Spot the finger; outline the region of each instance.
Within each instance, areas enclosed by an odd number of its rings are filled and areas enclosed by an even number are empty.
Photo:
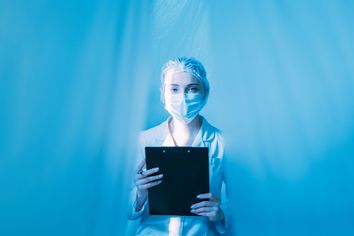
[[[209,199],[213,196],[212,195],[211,193],[205,193],[197,195],[197,198],[202,199]]]
[[[217,207],[202,207],[200,208],[192,209],[191,212],[194,213],[202,213],[209,212],[213,212],[217,211]]]
[[[216,206],[220,205],[216,202],[212,201],[202,201],[204,202],[200,202],[192,205],[191,208],[194,209],[202,207]]]
[[[147,183],[148,184],[144,184],[140,186],[140,189],[144,189],[145,190],[153,187],[158,185],[162,183],[162,180],[159,180],[159,181]]]
[[[213,213],[211,212],[204,212],[200,213],[194,213],[197,215],[201,216],[212,217],[213,215]]]
[[[142,179],[136,181],[136,184],[139,185],[145,184],[153,181],[161,179],[163,176],[163,174],[159,174],[161,175],[155,175],[150,177],[146,177]]]
[[[159,169],[157,166],[156,168],[152,168],[148,170],[144,171],[141,173],[137,173],[135,177],[135,179],[136,181],[141,179],[145,178],[145,177],[155,173],[159,171]]]
[[[159,167],[155,167],[157,168],[152,168],[145,171],[140,175],[145,177],[155,173],[159,171]]]
[[[137,173],[135,176],[135,182],[137,182],[137,181],[145,178],[147,177],[142,174],[143,172],[140,174],[141,173]]]
[[[143,160],[139,163],[139,164],[137,168],[137,171],[142,170],[146,163],[145,159]]]
[[[205,194],[201,194],[197,195],[197,198],[202,199],[209,199],[213,201],[218,201],[216,202],[220,201],[210,193],[203,193]]]

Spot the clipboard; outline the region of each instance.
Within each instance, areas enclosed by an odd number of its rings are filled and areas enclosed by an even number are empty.
[[[190,212],[192,204],[202,201],[196,197],[198,194],[207,193],[209,192],[209,168],[208,147],[145,147],[146,161],[146,165],[147,169],[159,167],[159,172],[155,174],[163,174],[162,183],[152,188],[148,189],[148,195],[149,211],[150,215],[169,215],[192,216],[196,216],[195,214]]]

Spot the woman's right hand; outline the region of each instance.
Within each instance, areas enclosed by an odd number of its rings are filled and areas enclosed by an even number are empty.
[[[159,171],[158,167],[143,171],[143,167],[144,167],[146,163],[144,159],[138,166],[138,170],[135,177],[135,184],[137,189],[136,200],[136,211],[140,211],[144,204],[147,199],[148,193],[148,189],[152,187],[156,186],[162,183],[162,180],[163,174],[156,175],[152,175]]]

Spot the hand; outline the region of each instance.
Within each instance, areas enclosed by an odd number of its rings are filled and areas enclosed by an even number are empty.
[[[137,201],[136,207],[136,211],[140,211],[144,204],[147,199],[148,191],[149,188],[159,185],[162,181],[163,174],[150,176],[153,174],[158,172],[159,168],[158,167],[143,171],[143,167],[144,167],[146,163],[144,159],[138,166],[138,170],[135,177],[135,184],[137,188],[136,203]]]
[[[214,197],[213,197],[211,193],[204,193],[206,194],[201,194],[197,196],[197,198],[202,199],[206,199],[208,200],[204,201],[191,205],[191,212],[197,215],[204,216],[208,217],[209,221],[220,221],[224,219],[224,214],[220,207],[220,203],[218,199]]]

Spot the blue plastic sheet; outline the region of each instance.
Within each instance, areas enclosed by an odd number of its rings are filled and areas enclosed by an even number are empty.
[[[121,235],[127,232],[127,198],[135,161],[136,134],[139,130],[151,127],[163,121],[168,116],[159,99],[160,69],[165,60],[179,56],[194,56],[203,62],[207,70],[211,86],[209,101],[202,113],[209,121],[224,132],[226,141],[228,185],[230,189],[234,215],[233,235],[354,235],[354,171],[354,30],[354,4],[350,1],[162,1],[91,1],[0,1],[0,235]]]

